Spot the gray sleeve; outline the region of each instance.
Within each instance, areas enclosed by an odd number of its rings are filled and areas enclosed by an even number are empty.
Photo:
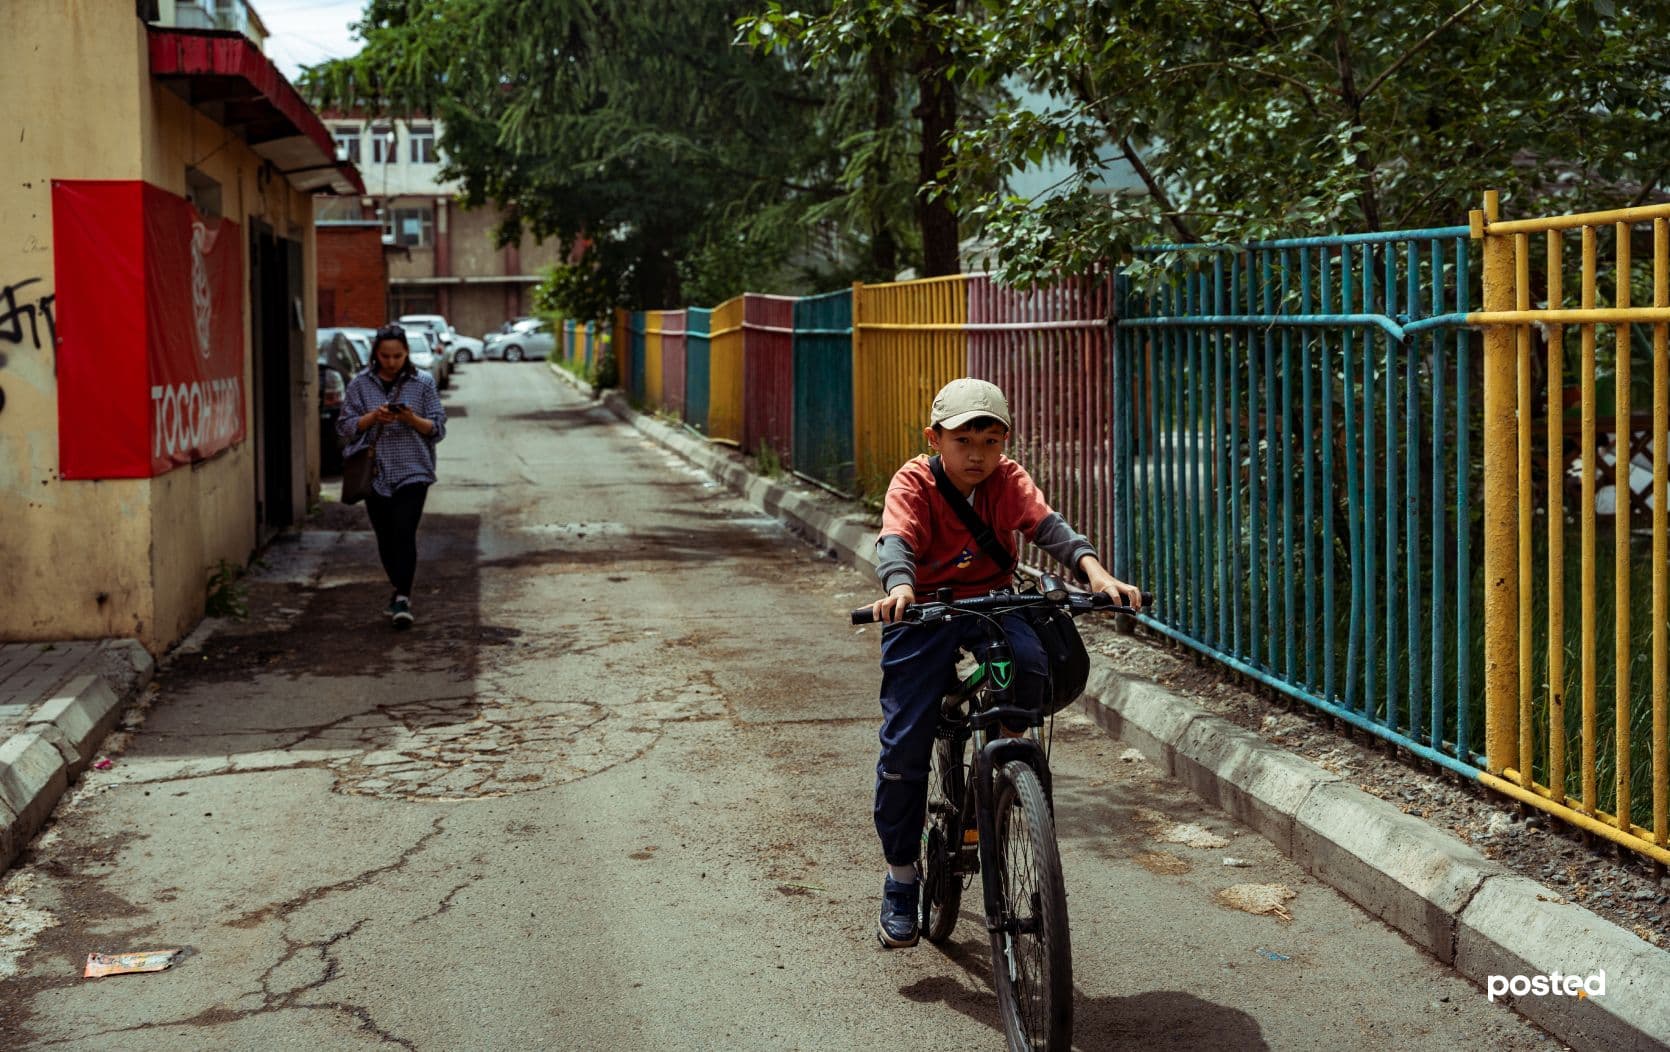
[[[1031,541],[1066,567],[1075,579],[1083,579],[1078,564],[1085,555],[1100,557],[1087,537],[1074,531],[1059,513],[1052,512],[1039,525]]]
[[[897,535],[883,535],[877,539],[876,550],[877,573],[884,591],[889,591],[900,583],[909,584],[914,587],[916,579],[914,555],[907,540]]]

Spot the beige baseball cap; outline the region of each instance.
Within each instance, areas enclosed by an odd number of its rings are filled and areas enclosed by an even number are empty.
[[[945,385],[936,395],[932,404],[931,425],[954,430],[979,417],[988,416],[1000,420],[1006,428],[1012,428],[1009,406],[1003,392],[995,385],[987,381],[971,378],[960,378]]]

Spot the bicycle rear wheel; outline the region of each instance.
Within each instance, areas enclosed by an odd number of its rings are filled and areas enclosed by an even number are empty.
[[[999,770],[994,799],[997,848],[989,864],[996,864],[1000,890],[999,927],[991,936],[994,978],[1008,1047],[1013,1050],[1067,1050],[1071,1044],[1073,983],[1066,899],[1051,812],[1035,770],[1025,762],[1011,761]]]
[[[962,840],[958,810],[962,803],[964,783],[961,758],[954,749],[958,742],[936,737],[932,751],[928,779],[928,805],[923,837],[923,863],[920,928],[931,943],[941,943],[949,939],[958,919],[964,879],[955,866]]]

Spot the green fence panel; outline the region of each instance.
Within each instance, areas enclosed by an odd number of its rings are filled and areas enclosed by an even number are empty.
[[[793,310],[793,420],[792,465],[796,473],[844,493],[851,493],[854,475],[854,432],[852,354],[852,296],[851,289],[797,300]]]
[[[684,420],[692,428],[703,434],[708,432],[708,412],[710,401],[710,349],[711,309],[691,307],[686,310],[686,330],[683,377]]]

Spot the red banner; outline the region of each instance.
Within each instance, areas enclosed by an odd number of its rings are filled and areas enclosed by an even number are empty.
[[[61,477],[78,479],[150,477],[211,456],[245,438],[242,250],[238,224],[200,217],[188,201],[141,181],[55,181],[53,186]]]

